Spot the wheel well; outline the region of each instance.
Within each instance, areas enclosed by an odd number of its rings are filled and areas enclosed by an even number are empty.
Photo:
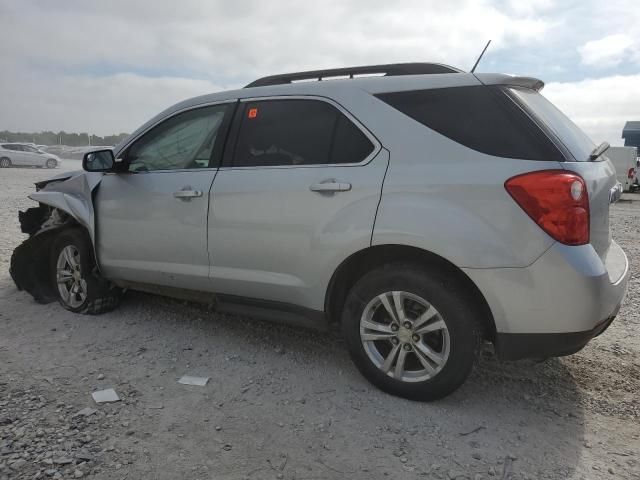
[[[367,248],[356,253],[347,258],[336,270],[331,278],[325,299],[325,312],[330,323],[338,323],[346,297],[353,286],[366,272],[385,264],[395,262],[407,262],[417,264],[427,269],[436,269],[441,272],[446,272],[458,282],[462,289],[467,290],[478,307],[480,313],[479,317],[483,330],[483,336],[488,340],[494,341],[496,329],[492,313],[484,297],[472,280],[461,270],[449,261],[433,253],[414,247],[398,245],[381,245]]]

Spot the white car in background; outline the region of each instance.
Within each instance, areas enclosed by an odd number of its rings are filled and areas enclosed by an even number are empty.
[[[637,147],[625,146],[620,146],[616,147],[611,147],[605,152],[605,156],[612,162],[616,170],[617,180],[622,184],[624,193],[633,190],[632,186],[635,182],[637,166],[637,160],[638,152]]]
[[[55,155],[47,153],[31,145],[18,143],[4,143],[0,145],[0,168],[8,168],[14,166],[34,166],[42,168],[57,168],[61,163],[60,159]]]

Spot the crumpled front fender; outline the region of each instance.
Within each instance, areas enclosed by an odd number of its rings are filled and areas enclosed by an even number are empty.
[[[99,173],[80,172],[65,180],[46,184],[42,189],[30,195],[29,198],[43,204],[56,208],[65,212],[75,219],[79,224],[85,227],[95,247],[95,216],[92,191],[100,184],[103,174]]]
[[[22,232],[30,234],[29,238],[16,248],[11,256],[10,274],[18,289],[28,291],[38,303],[48,303],[57,299],[54,287],[54,282],[51,276],[51,247],[57,231],[69,223],[55,211],[50,211],[41,205],[47,205],[67,214],[86,230],[92,242],[95,255],[95,217],[93,203],[93,191],[100,184],[102,173],[80,172],[71,172],[69,177],[57,178],[37,184],[38,191],[28,197],[40,203],[39,207],[29,209],[19,213]]]

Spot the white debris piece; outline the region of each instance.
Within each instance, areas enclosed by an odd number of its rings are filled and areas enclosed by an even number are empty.
[[[117,402],[121,400],[115,390],[111,388],[95,392],[91,393],[93,398],[96,403],[100,403]]]
[[[186,385],[203,386],[204,386],[208,383],[209,379],[209,377],[198,377],[185,375],[178,380],[178,383]]]
[[[88,407],[86,408],[85,408],[76,413],[76,416],[82,416],[86,417],[91,415],[97,412],[97,410]]]

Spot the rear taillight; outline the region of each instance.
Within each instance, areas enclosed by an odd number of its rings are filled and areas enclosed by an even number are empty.
[[[532,172],[520,175],[511,178],[505,182],[505,188],[523,210],[547,233],[556,240],[566,245],[581,245],[589,243],[589,205],[588,194],[584,180],[579,175],[562,170],[548,170]]]
[[[635,168],[630,168],[628,172],[628,178],[630,179],[634,178],[635,174]]]

